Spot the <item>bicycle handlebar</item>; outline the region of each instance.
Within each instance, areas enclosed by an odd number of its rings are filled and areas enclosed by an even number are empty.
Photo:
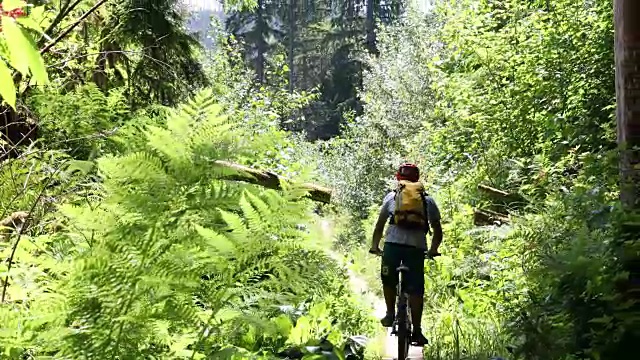
[[[433,258],[441,256],[441,253],[436,253],[432,255],[430,255],[426,250],[425,253],[425,258],[432,260],[436,260]]]
[[[434,260],[435,257],[441,256],[441,253],[438,253],[431,255],[427,252],[429,251],[424,251],[424,257],[427,259]],[[378,256],[382,256],[382,251],[378,250],[377,252],[370,249],[369,252],[371,254]]]

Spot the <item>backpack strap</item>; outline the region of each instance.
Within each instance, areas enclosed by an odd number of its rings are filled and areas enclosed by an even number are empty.
[[[393,211],[389,211],[389,225],[395,225],[394,213]],[[397,194],[398,190],[397,188],[393,190],[394,194],[394,209],[395,207],[395,201]]]
[[[424,190],[422,193],[421,191],[421,196],[423,204],[424,211],[425,217],[425,225],[427,234],[431,235],[432,233],[431,232],[429,220],[429,215],[427,203],[427,199],[426,199],[429,195]]]

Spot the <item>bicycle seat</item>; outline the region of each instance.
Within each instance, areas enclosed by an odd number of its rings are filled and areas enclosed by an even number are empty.
[[[408,267],[404,265],[400,265],[396,270],[396,271],[401,272],[409,272],[409,268]]]

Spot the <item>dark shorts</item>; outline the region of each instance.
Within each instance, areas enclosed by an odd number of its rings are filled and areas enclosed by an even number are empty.
[[[405,279],[407,287],[407,292],[412,295],[424,295],[424,250],[412,246],[390,243],[385,243],[384,246],[381,265],[381,277],[383,286],[396,287],[399,280],[399,276],[396,270],[399,266],[401,261],[410,269]]]

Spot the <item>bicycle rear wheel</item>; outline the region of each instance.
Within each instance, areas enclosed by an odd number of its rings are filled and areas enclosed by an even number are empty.
[[[411,340],[411,336],[409,319],[407,315],[407,301],[406,297],[402,297],[397,318],[397,329],[398,351],[398,360],[406,360],[408,356],[409,349]]]

